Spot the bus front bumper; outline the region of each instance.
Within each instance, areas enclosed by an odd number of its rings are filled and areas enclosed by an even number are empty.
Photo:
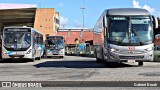
[[[127,54],[129,55],[125,54],[121,54],[113,52],[108,53],[110,54],[104,55],[104,60],[105,58],[107,62],[125,62],[131,60],[136,60],[134,61],[138,62],[142,61],[140,62],[145,61],[153,61],[154,57],[153,50],[151,51],[146,53],[140,54]]]
[[[32,57],[33,59],[32,54],[4,54],[2,58],[5,59],[17,59],[21,60],[26,59],[32,59]]]

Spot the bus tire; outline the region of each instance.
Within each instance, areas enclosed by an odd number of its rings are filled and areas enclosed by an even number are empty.
[[[64,56],[60,56],[60,58],[64,58]]]
[[[101,59],[97,58],[96,59],[97,63],[101,63],[103,61]]]
[[[51,56],[47,56],[47,58],[51,58]]]
[[[138,66],[143,66],[143,62],[138,62]]]
[[[41,60],[41,56],[36,59]]]
[[[34,62],[35,60],[35,58],[33,58],[32,57],[31,62]]]
[[[101,59],[97,57],[97,52],[96,54],[96,62],[98,63],[102,63],[102,59]]]

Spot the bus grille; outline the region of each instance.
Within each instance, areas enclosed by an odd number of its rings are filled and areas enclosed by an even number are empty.
[[[141,54],[145,52],[142,51],[121,51],[120,54]]]
[[[143,59],[145,57],[143,56],[119,56],[120,59]]]
[[[59,55],[57,54],[51,54],[54,55]]]
[[[16,57],[23,58],[25,56],[23,55],[10,55],[8,56],[12,58]]]

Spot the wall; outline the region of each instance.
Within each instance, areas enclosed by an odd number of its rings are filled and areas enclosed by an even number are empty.
[[[46,34],[49,34],[51,37],[51,35],[55,35],[56,33],[56,21],[55,16],[56,18],[56,13],[54,8],[39,8],[41,9],[37,9],[36,12],[35,20],[34,24],[34,28],[43,33],[44,38]],[[60,15],[59,13],[58,15]]]

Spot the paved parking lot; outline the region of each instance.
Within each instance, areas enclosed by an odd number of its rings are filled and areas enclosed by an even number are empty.
[[[138,67],[137,63],[118,63],[111,66],[105,66],[105,64],[96,62],[95,58],[80,57],[72,56],[67,56],[63,59],[55,58],[48,59],[36,60],[35,62],[23,61],[22,60],[18,61],[14,61],[10,60],[3,62],[0,63],[0,80],[3,81],[52,81],[101,81],[149,81],[160,81],[160,63],[154,62],[145,62],[143,67]]]

